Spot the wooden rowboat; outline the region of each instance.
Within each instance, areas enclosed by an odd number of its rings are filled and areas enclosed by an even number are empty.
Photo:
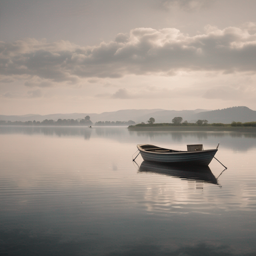
[[[218,150],[218,146],[216,149],[212,149],[204,150],[202,144],[191,145],[187,145],[187,151],[183,151],[164,148],[153,145],[147,144],[138,144],[137,147],[142,157],[146,161],[174,164],[197,165],[208,166],[211,161]]]

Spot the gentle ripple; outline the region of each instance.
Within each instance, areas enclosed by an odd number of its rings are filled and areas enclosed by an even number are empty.
[[[0,255],[207,255],[256,255],[256,170],[256,133],[204,132],[130,132],[125,128],[111,127],[104,128],[34,127],[0,127]],[[220,147],[216,157],[229,167],[222,173],[223,167],[214,160],[210,165],[210,170],[197,173],[187,169],[179,170],[144,163],[140,157],[136,159],[138,167],[131,159],[138,143],[150,143],[172,148],[185,149],[187,144],[196,143],[203,143],[205,148],[215,148],[219,141]]]

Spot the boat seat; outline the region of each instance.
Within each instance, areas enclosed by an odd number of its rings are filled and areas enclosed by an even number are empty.
[[[203,151],[203,145],[201,144],[195,144],[191,145],[187,145],[187,150],[188,152],[199,151]]]

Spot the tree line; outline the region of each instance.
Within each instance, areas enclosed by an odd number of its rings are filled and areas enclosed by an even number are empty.
[[[83,119],[66,119],[50,120],[46,119],[42,121],[23,121],[25,122],[19,121],[10,121],[0,120],[0,125],[14,125],[37,126],[90,126],[94,123],[90,120],[90,116],[87,116]],[[238,122],[233,122],[230,124],[217,123],[213,123],[209,124],[207,120],[200,120],[200,119],[193,123],[189,123],[187,120],[183,121],[183,117],[174,117],[171,122],[173,123],[155,124],[155,118],[151,117],[147,122],[149,124],[143,122],[136,126],[153,125],[168,125],[181,126],[179,125],[186,126],[205,126],[209,125],[214,126],[224,126],[243,127],[241,126],[248,127],[256,127],[256,122],[244,122],[246,123]],[[131,120],[127,121],[98,121],[93,125],[100,126],[126,126],[135,125],[135,122]]]
[[[232,122],[231,124],[217,123],[213,123],[209,124],[208,121],[209,120],[202,120],[200,119],[193,123],[189,123],[187,120],[183,121],[183,118],[181,117],[175,117],[172,119],[172,123],[166,123],[165,125],[171,125],[169,124],[176,126],[184,125],[195,126],[205,126],[209,125],[214,126],[239,126],[256,127],[256,122],[244,122],[246,123],[238,122]],[[155,123],[155,119],[152,117],[146,122],[149,124],[145,124],[143,121],[140,125],[139,123],[138,126],[148,125],[152,125]],[[163,125],[165,124],[161,124]]]
[[[6,121],[0,120],[0,125],[17,125],[36,126],[53,126],[51,125],[58,126],[72,126],[87,125],[91,125],[93,124],[89,116],[84,117],[86,118],[80,120],[70,119],[58,119],[57,121],[53,120],[46,119],[40,122],[41,121],[23,121],[25,122],[19,121]]]
[[[8,121],[0,120],[0,125],[16,125],[35,126],[90,126],[94,123],[90,120],[90,116],[87,116],[83,119],[58,119],[57,121],[53,120],[46,119],[40,122],[40,121],[13,121]],[[108,121],[100,121],[95,123],[94,125],[99,126],[117,126],[134,125],[135,123],[134,121],[130,120],[126,122],[124,121],[118,121],[114,122]]]
[[[175,125],[186,125],[190,124],[203,125],[207,125],[208,123],[208,121],[206,120],[198,120],[194,123],[189,123],[185,120],[184,122],[182,117],[174,117],[172,120],[172,124]],[[151,125],[155,123],[155,119],[152,117],[146,122]],[[141,124],[146,124],[142,122]]]

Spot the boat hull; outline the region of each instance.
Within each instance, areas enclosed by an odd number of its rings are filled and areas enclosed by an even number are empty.
[[[153,152],[148,152],[144,150],[140,147],[142,145],[138,145],[138,148],[141,154],[142,158],[146,161],[162,163],[176,164],[189,165],[191,164],[196,165],[208,166],[212,160],[217,151],[217,149],[204,150],[202,151],[190,152],[185,151],[181,152],[159,153]]]

